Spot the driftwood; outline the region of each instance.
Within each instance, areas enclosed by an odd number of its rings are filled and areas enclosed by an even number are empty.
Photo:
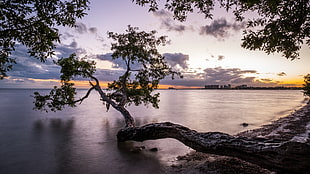
[[[282,173],[308,173],[310,170],[310,145],[306,143],[303,143],[273,139],[253,138],[240,137],[218,132],[214,132],[200,133],[180,125],[167,122],[163,123],[154,123],[139,127],[131,127],[125,128],[119,131],[117,137],[120,142],[131,140],[140,141],[167,138],[172,138],[176,139],[195,150],[200,152],[236,157],[268,169]]]

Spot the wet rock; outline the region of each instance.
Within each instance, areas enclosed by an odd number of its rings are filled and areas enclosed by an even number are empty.
[[[158,148],[151,148],[150,151],[153,152],[157,152],[158,150]]]
[[[138,153],[145,149],[145,146],[137,146],[133,147],[131,150],[130,148],[130,152],[137,153]]]
[[[247,123],[242,123],[241,126],[246,127],[250,124]]]

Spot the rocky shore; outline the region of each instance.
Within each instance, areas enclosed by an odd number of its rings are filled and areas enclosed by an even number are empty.
[[[230,174],[234,173],[253,174],[267,174],[276,173],[269,170],[263,168],[257,165],[232,157],[214,155],[196,152],[194,152],[177,158],[177,164],[167,167],[163,173],[169,173],[198,174],[202,173],[219,174]],[[310,144],[310,103],[309,103],[300,109],[285,117],[279,119],[271,123],[272,124],[265,125],[260,128],[239,133],[235,136],[243,137],[264,138],[277,140],[284,141],[290,141],[303,143]]]

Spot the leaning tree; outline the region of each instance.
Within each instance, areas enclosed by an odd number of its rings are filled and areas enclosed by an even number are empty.
[[[112,107],[121,113],[124,118],[126,127],[135,127],[135,123],[133,118],[126,108],[128,106],[132,104],[138,105],[143,104],[147,105],[149,104],[158,109],[159,93],[152,93],[158,86],[159,82],[167,76],[174,78],[175,75],[180,76],[180,73],[173,71],[164,58],[157,50],[157,46],[166,44],[166,36],[157,37],[155,36],[156,32],[154,31],[149,32],[141,31],[141,32],[135,27],[128,26],[128,28],[124,34],[119,34],[111,32],[108,33],[109,37],[115,41],[111,46],[111,50],[113,51],[112,58],[115,59],[121,59],[125,65],[124,73],[119,78],[108,84],[107,91],[101,89],[99,79],[94,75],[95,71],[95,61],[88,62],[85,58],[80,59],[74,54],[67,58],[59,59],[56,64],[61,67],[61,75],[60,77],[62,85],[59,89],[56,85],[51,91],[49,95],[42,95],[35,91],[35,109],[47,111],[49,110],[54,111],[61,110],[66,106],[75,107],[76,103],[80,103],[87,98],[92,91],[95,90],[100,94],[102,100],[105,104],[108,111],[110,107]],[[75,99],[76,91],[73,81],[76,77],[88,78],[89,80],[90,88],[84,97],[77,100]]]
[[[301,172],[306,173],[310,165],[310,142],[305,143],[295,142],[290,139],[277,140],[261,138],[251,138],[236,136],[232,136],[224,133],[214,132],[200,133],[180,125],[168,122],[162,123],[154,123],[136,127],[133,118],[126,108],[130,105],[150,104],[154,107],[158,109],[159,95],[151,93],[157,88],[160,81],[167,76],[180,76],[180,73],[174,71],[168,66],[163,57],[157,50],[157,46],[166,43],[166,37],[155,37],[155,31],[147,32],[139,32],[136,28],[129,26],[125,34],[120,34],[109,32],[109,37],[115,41],[111,48],[113,52],[112,59],[122,59],[125,65],[124,73],[119,78],[108,84],[108,90],[103,90],[100,86],[100,82],[95,76],[95,61],[88,62],[85,58],[80,59],[74,54],[67,58],[60,59],[57,63],[61,68],[61,87],[54,87],[48,95],[42,95],[35,91],[35,109],[47,111],[50,110],[54,111],[61,110],[66,106],[75,107],[77,103],[83,102],[94,89],[98,92],[107,109],[112,107],[121,113],[125,121],[125,127],[118,132],[117,137],[120,142],[129,140],[140,141],[165,138],[173,138],[198,151],[216,154],[236,157],[276,171]],[[85,96],[79,99],[75,99],[76,92],[73,81],[76,77],[88,78],[90,87]]]

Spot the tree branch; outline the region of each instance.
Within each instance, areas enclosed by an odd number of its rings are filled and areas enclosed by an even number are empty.
[[[65,103],[68,104],[72,104],[80,102],[80,105],[87,97],[88,99],[89,95],[93,89],[94,89],[96,88],[92,87],[87,91],[86,95],[78,100],[74,101],[71,103]]]
[[[168,138],[174,138],[197,151],[214,154],[237,157],[246,161],[259,165],[263,167],[281,172],[302,173],[307,173],[310,167],[310,145],[306,143],[302,143],[290,141],[282,141],[274,139],[250,138],[240,137],[218,132],[213,132],[201,133],[190,129],[181,125],[166,122],[164,123],[157,123],[145,125],[140,127],[128,128],[124,128],[118,132],[117,137],[120,142],[131,140],[137,141],[141,141]]]

